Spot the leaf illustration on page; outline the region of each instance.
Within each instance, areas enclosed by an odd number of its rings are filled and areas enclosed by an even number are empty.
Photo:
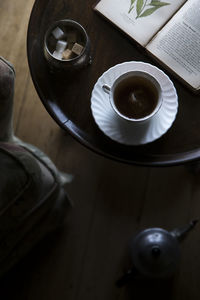
[[[137,0],[136,4],[136,18],[146,17],[152,14],[157,10],[162,7],[166,6],[171,4],[167,2],[163,2],[158,0],[149,0],[151,1],[145,0]],[[136,0],[131,0],[130,8],[128,13],[129,13],[133,10],[134,6],[134,3]]]
[[[136,6],[137,16],[139,16],[142,10],[144,4],[144,0],[138,0]]]
[[[134,7],[135,0],[131,0],[131,1],[128,13],[130,13]]]
[[[170,3],[157,1],[151,1],[150,5],[158,7],[167,6],[165,5],[170,5]]]
[[[159,7],[151,7],[153,8],[146,9],[142,14],[137,16],[137,18],[145,17],[150,15],[156,11]]]

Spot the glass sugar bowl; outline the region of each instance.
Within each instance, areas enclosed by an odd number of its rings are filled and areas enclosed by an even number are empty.
[[[91,63],[91,57],[90,55],[91,47],[89,38],[84,28],[80,24],[73,20],[65,19],[57,21],[50,26],[47,31],[44,37],[44,55],[50,67],[54,68],[58,70],[74,70],[79,69],[86,66]]]

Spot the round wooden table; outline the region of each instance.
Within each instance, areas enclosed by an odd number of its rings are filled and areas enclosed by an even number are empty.
[[[72,0],[36,0],[31,15],[28,29],[27,42],[27,46],[28,60],[31,74],[34,84],[39,96],[46,109],[59,126],[66,130],[78,141],[90,149],[104,156],[112,159],[130,164],[134,164],[148,166],[165,166],[176,165],[198,160],[200,156],[200,96],[194,94],[174,78],[171,74],[167,74],[172,80],[177,90],[179,101],[178,112],[175,121],[170,129],[160,138],[153,142],[144,145],[136,146],[129,146],[121,144],[112,140],[108,137],[99,129],[94,120],[91,111],[90,105],[91,93],[96,82],[101,75],[108,69],[117,64],[128,61],[139,61],[148,62],[162,69],[162,67],[145,55],[144,50],[140,48],[132,41],[110,23],[93,11],[93,7],[96,1],[92,0],[85,1],[79,0],[75,2]],[[86,29],[91,41],[91,46],[92,64],[76,73],[67,72],[62,75],[50,72],[43,54],[43,45],[45,32],[52,23],[61,19],[72,19],[78,22]]]

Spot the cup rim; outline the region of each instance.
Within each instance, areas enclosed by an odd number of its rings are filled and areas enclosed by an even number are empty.
[[[134,70],[132,71],[126,72],[117,77],[111,87],[110,92],[110,102],[112,107],[116,113],[118,115],[123,119],[129,121],[131,121],[137,123],[143,122],[150,119],[152,117],[159,111],[163,102],[162,91],[161,85],[160,84],[156,78],[151,74],[145,71],[138,70]],[[158,92],[159,94],[158,102],[156,106],[152,112],[144,117],[140,118],[131,118],[126,116],[120,112],[117,108],[115,104],[113,95],[114,91],[114,89],[119,82],[120,81],[121,81],[123,77],[125,78],[129,77],[129,73],[131,77],[132,75],[133,74],[137,76],[137,75],[142,74],[146,76],[144,77],[156,84],[159,90]]]
[[[76,60],[80,58],[85,53],[86,49],[86,45],[88,44],[89,40],[88,36],[85,29],[84,28],[81,24],[71,19],[62,19],[54,22],[49,26],[45,34],[44,39],[44,45],[45,49],[48,54],[51,57],[57,61],[62,62],[68,62]],[[53,55],[50,51],[48,47],[48,43],[47,41],[49,36],[54,28],[56,28],[61,22],[61,24],[64,23],[73,24],[79,28],[81,30],[85,37],[85,43],[83,51],[82,50],[81,54],[80,54],[73,58],[67,59],[60,59],[54,56]]]

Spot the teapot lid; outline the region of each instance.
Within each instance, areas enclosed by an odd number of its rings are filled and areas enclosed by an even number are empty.
[[[179,261],[180,255],[180,251],[179,244],[176,238],[166,230],[159,228],[149,228],[139,233],[135,236],[131,242],[131,256],[134,267],[138,270],[140,274],[150,277],[163,277],[170,276],[175,270]]]

